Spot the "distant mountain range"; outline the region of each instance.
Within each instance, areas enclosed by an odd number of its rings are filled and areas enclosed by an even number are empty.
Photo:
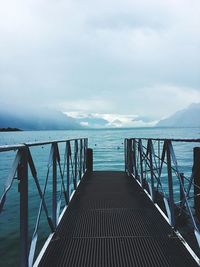
[[[163,127],[200,127],[200,103],[196,103],[198,104],[191,104],[188,108],[181,110],[177,112],[173,115],[167,118],[160,121],[156,124],[156,126]]]
[[[15,112],[6,111],[4,110],[0,110],[0,128],[5,128],[9,127],[14,128],[18,128],[22,130],[61,130],[74,129],[78,129],[82,128],[80,124],[74,119],[69,117],[61,112],[52,110],[48,110],[40,109],[41,110],[33,111],[28,110],[24,111],[20,111],[16,110]]]
[[[17,128],[23,130],[65,130],[72,129],[97,128],[103,128],[109,125],[109,121],[102,118],[95,117],[91,115],[87,117],[81,118],[74,118],[69,115],[63,113],[59,111],[51,110],[47,109],[29,110],[21,110],[16,108],[16,111],[0,110],[0,128]],[[196,104],[192,104],[187,108],[177,112],[173,115],[165,119],[159,121],[156,125],[156,127],[200,127],[200,103]]]

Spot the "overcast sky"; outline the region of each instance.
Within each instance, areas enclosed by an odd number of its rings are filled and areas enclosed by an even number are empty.
[[[31,106],[35,107],[40,106],[54,108],[64,112],[106,114],[117,114],[141,117],[146,121],[159,119],[167,116],[195,102],[200,102],[200,0],[142,0],[138,1],[130,0],[100,0],[7,0],[0,3],[0,105],[14,108],[18,105],[25,107]]]

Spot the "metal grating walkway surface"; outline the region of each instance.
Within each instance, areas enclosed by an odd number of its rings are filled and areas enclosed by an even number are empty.
[[[188,266],[198,266],[177,237],[171,237],[171,231],[170,227],[150,200],[137,183],[123,172],[95,172],[87,175],[83,178],[64,215],[58,227],[56,232],[40,262],[39,266],[50,266],[93,267],[100,266],[104,267],[142,266],[162,267],[169,266],[179,267]]]

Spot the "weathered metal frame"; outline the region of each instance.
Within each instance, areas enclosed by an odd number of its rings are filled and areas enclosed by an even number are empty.
[[[55,231],[59,220],[61,205],[61,201],[62,195],[64,195],[65,203],[65,207],[68,205],[71,193],[70,190],[70,184],[73,179],[74,186],[74,190],[76,190],[78,182],[86,172],[86,153],[88,146],[88,139],[84,138],[78,139],[60,140],[49,142],[42,142],[21,144],[12,146],[0,146],[0,152],[11,151],[17,151],[17,152],[8,176],[3,193],[0,200],[0,214],[2,211],[6,200],[7,194],[11,188],[16,175],[19,181],[20,205],[20,266],[26,267],[33,265],[38,237],[38,231],[42,209],[44,210],[51,233]],[[29,194],[28,185],[30,177],[32,177],[36,186],[40,199],[40,203],[34,231],[32,236],[31,245],[28,241],[28,206]],[[36,168],[30,150],[31,147],[39,147],[46,145],[51,145],[44,186],[42,190],[38,177]],[[52,216],[50,216],[45,200],[45,195],[51,169],[52,171]],[[59,149],[59,143],[65,143],[65,151],[63,163],[63,168],[61,165],[61,161]],[[59,199],[58,196],[58,176],[61,180],[61,185]],[[71,148],[72,144],[74,148],[74,152],[73,154]],[[30,169],[31,175],[29,175],[28,169]]]

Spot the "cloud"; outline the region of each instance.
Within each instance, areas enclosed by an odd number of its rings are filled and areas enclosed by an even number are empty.
[[[80,124],[81,126],[88,127],[89,125],[89,123],[84,121],[81,121]]]
[[[182,109],[186,107],[191,103],[200,103],[200,91],[196,89],[184,87],[179,87],[171,85],[164,85],[160,84],[153,87],[148,88],[141,88],[132,92],[131,98],[129,98],[134,105],[133,109],[138,111],[138,113],[144,116],[145,114],[143,111],[143,106],[146,102],[148,112],[146,112],[146,117],[158,119],[163,117],[171,115],[178,110]]]
[[[147,121],[137,115],[127,115],[115,114],[111,114],[105,113],[107,114],[99,113],[91,113],[89,114],[81,112],[73,111],[75,112],[65,112],[66,115],[74,119],[79,122],[82,126],[86,126],[92,128],[111,128],[115,127],[119,128],[138,127],[150,127],[155,126],[158,121],[151,121],[149,120]]]
[[[141,88],[130,90],[129,94],[122,95],[117,93],[113,95],[112,91],[106,93],[107,99],[99,98],[94,98],[84,99],[80,101],[75,101],[62,103],[62,110],[67,112],[67,114],[72,114],[72,117],[76,116],[76,112],[80,116],[85,116],[85,114],[91,113],[95,116],[99,116],[99,114],[106,120],[111,121],[118,120],[122,120],[124,124],[128,118],[131,124],[131,120],[135,120],[139,116],[143,122],[149,122],[160,119],[167,116],[171,115],[178,110],[183,109],[192,103],[200,103],[200,90],[184,87],[180,87],[169,85],[158,84],[152,87]],[[106,109],[110,113],[104,113]],[[130,112],[137,115],[130,115],[129,116]],[[95,115],[94,110],[98,114]]]
[[[99,112],[103,112],[104,110],[111,111],[114,109],[114,104],[111,99],[105,99],[98,97],[87,97],[89,98],[77,99],[70,101],[60,102],[60,108],[64,111],[62,112],[67,112],[73,116],[76,116],[76,111],[79,117],[82,113],[88,112],[88,113],[96,111]]]
[[[103,1],[88,0],[84,1],[61,0],[57,1],[37,0],[24,1],[8,0],[1,3],[0,14],[0,86],[1,104],[15,110],[17,106],[26,108],[30,106],[40,106],[51,107],[68,112],[72,111],[105,114],[137,114],[141,117],[147,117],[150,122],[169,115],[179,109],[183,108],[191,103],[200,101],[199,92],[200,77],[199,73],[200,63],[200,2],[196,0],[187,1],[175,0],[162,1],[156,0],[150,0],[133,1],[129,0],[119,1]],[[116,118],[116,125],[120,121]]]

